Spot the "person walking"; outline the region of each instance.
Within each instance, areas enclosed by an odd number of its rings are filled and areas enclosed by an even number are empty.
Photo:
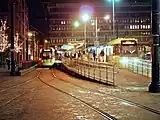
[[[8,57],[6,60],[6,61],[8,68],[9,71],[10,69],[10,61]]]

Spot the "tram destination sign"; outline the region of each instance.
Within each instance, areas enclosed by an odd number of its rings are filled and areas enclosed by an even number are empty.
[[[136,41],[121,41],[121,44],[124,45],[132,45],[136,44]]]

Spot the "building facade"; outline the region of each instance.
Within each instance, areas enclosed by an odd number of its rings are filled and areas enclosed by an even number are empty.
[[[26,60],[26,41],[28,38],[29,21],[28,20],[28,8],[26,2],[26,0],[15,0],[14,7],[14,28],[15,44],[15,54],[17,61]],[[2,3],[0,4],[4,7],[0,10],[0,18],[2,21],[6,21],[7,25],[7,30],[5,31],[8,36],[8,40],[10,44],[10,40],[11,22],[11,13],[10,15],[11,9],[10,4],[10,0],[7,1],[1,1]]]
[[[51,46],[59,46],[66,43],[74,41],[83,41],[84,39],[84,25],[82,22],[80,26],[75,28],[73,25],[75,20],[79,19],[80,18],[79,13],[79,8],[83,5],[88,5],[92,7],[94,11],[90,21],[86,24],[86,40],[88,45],[93,45],[95,40],[96,40],[96,25],[91,23],[93,23],[97,18],[97,40],[101,43],[105,43],[115,38],[126,37],[133,37],[138,39],[138,43],[144,45],[149,45],[151,40],[151,1],[149,0],[131,0],[128,2],[126,0],[114,4],[114,15],[113,12],[113,7],[112,3],[107,2],[109,3],[103,1],[97,2],[94,1],[85,3],[77,2],[61,3],[57,3],[49,2],[45,4],[47,4],[48,16],[48,39],[50,43]],[[105,14],[110,15],[110,18],[106,20],[104,18]],[[113,23],[113,14],[114,16],[114,26]],[[114,32],[113,29],[113,25],[114,27]]]

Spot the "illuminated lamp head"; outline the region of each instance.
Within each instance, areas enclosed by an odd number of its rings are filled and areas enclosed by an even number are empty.
[[[80,12],[80,17],[81,17],[83,22],[85,22],[92,16],[94,11],[92,7],[88,5],[82,5],[79,10]]]

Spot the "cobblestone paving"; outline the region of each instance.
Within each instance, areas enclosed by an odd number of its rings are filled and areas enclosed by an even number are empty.
[[[57,77],[62,79],[66,78],[64,79],[70,81],[73,83],[75,83],[82,86],[92,88],[96,90],[98,90],[104,92],[108,94],[114,95],[119,97],[124,98],[137,103],[150,107],[155,109],[160,110],[160,96],[159,92],[158,94],[149,93],[145,90],[141,91],[137,90],[128,91],[128,89],[123,89],[124,86],[119,87],[111,87],[94,83],[91,84],[91,82],[86,81],[75,78],[56,70],[54,72]],[[147,115],[148,114],[144,115],[142,111],[141,112],[137,114],[136,112],[137,117],[138,116],[144,116],[146,117]],[[140,80],[141,82],[137,81],[140,83],[138,84],[142,84],[144,80]],[[149,116],[145,119],[150,119]],[[119,104],[127,104],[122,102],[122,103]],[[158,116],[158,120],[159,118],[160,116]],[[153,119],[152,116],[151,118]],[[120,88],[122,87],[122,89]],[[106,96],[105,98],[107,98]],[[113,101],[112,99],[111,101]],[[134,114],[133,115],[134,117]],[[140,115],[141,114],[143,115]]]
[[[94,111],[81,102],[77,100],[72,97],[65,94],[43,84],[36,78],[31,82],[15,88],[0,93],[0,106],[5,101],[12,98],[12,97],[34,88],[35,89],[6,105],[0,108],[0,120],[101,120],[106,119],[99,114]],[[79,98],[86,102],[107,112],[118,119],[123,120],[136,120],[134,119],[143,120],[159,120],[160,116],[153,113],[148,112],[136,107],[134,107],[126,103],[121,101],[121,102],[117,100],[110,96],[94,92],[89,91],[75,86],[69,83],[64,82],[53,78],[50,70],[43,70],[40,76],[44,81],[66,92]],[[159,110],[159,104],[160,96],[157,94],[148,94],[147,92],[141,91],[135,92],[124,89],[119,88],[111,87],[83,80],[78,79],[70,76],[57,70],[54,70],[55,75],[69,82],[73,83],[104,92],[122,97],[136,101],[143,104],[149,104],[149,106],[152,106]],[[33,77],[40,70],[38,70],[31,73],[24,77],[19,77],[18,76],[16,80],[8,81],[0,83],[0,85],[7,87],[14,84],[19,83],[25,80],[25,79]]]

